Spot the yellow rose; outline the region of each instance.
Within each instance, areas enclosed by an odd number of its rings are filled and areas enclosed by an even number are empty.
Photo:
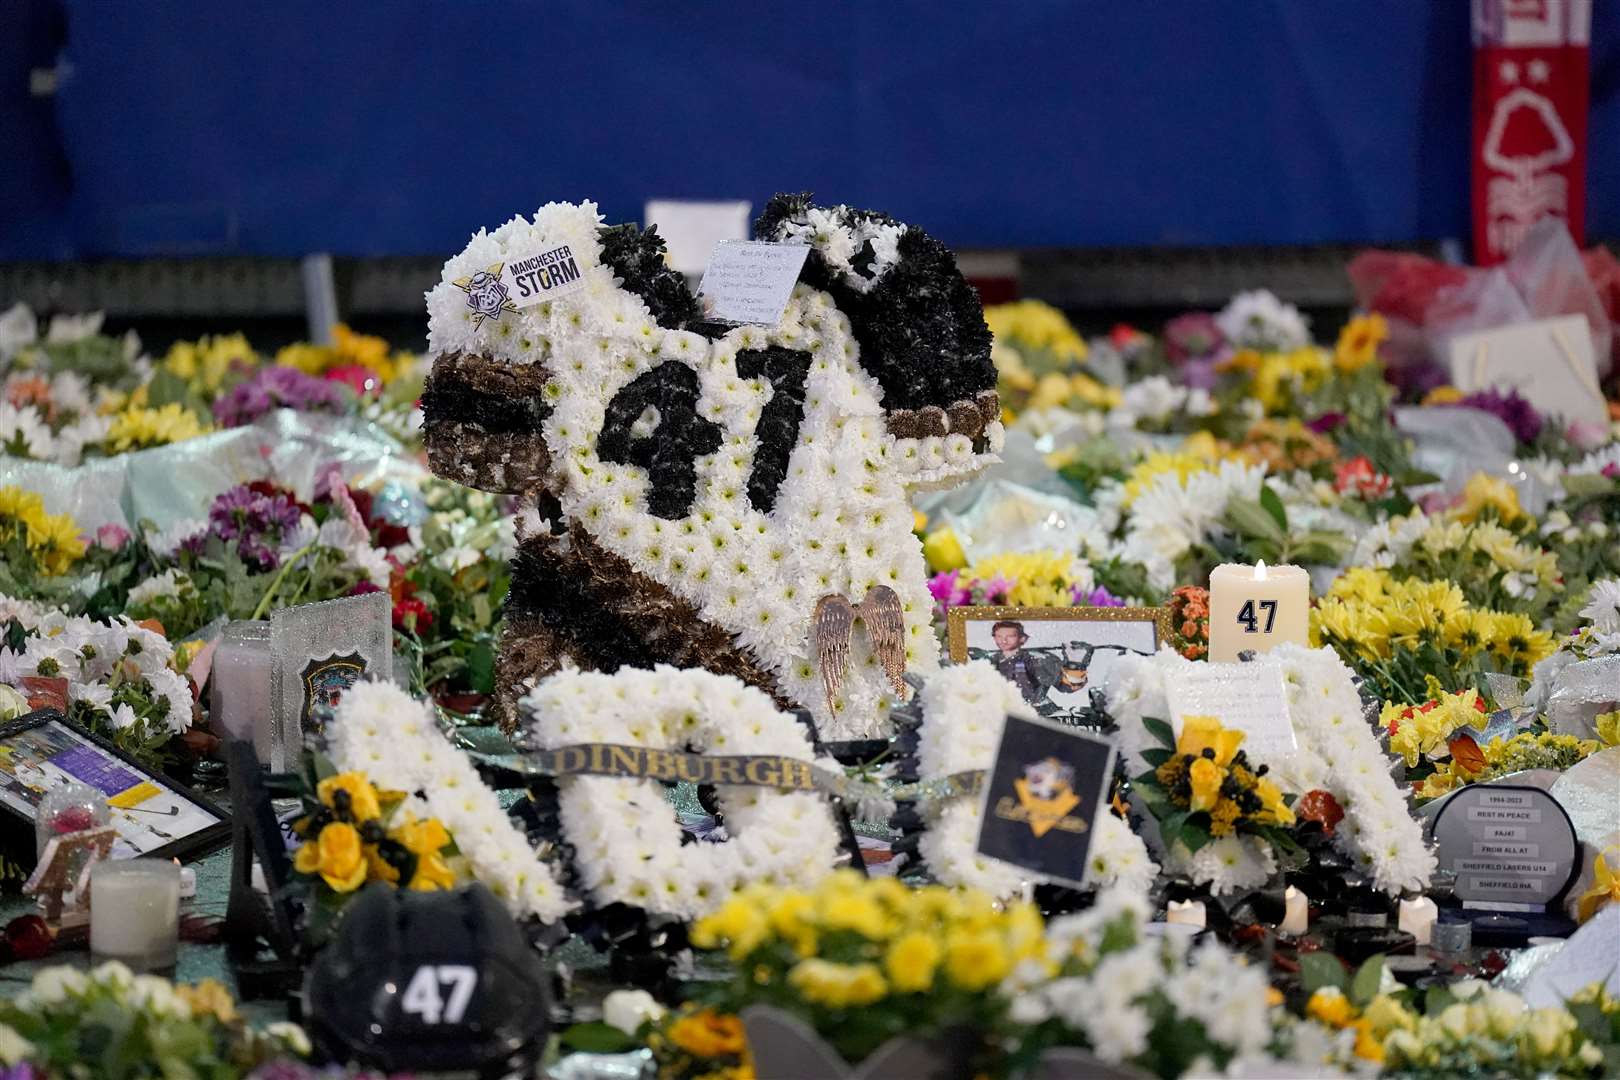
[[[356,822],[364,822],[380,816],[381,812],[377,791],[364,774],[357,772],[346,772],[318,781],[317,794],[322,804],[335,810],[337,806],[336,796],[339,791],[347,793],[350,812]]]
[[[1289,806],[1284,802],[1283,794],[1276,784],[1262,777],[1255,780],[1254,793],[1261,799],[1262,807],[1258,816],[1263,824],[1290,825],[1295,822],[1295,815]]]
[[[959,540],[950,528],[943,528],[930,533],[925,540],[923,546],[924,555],[930,569],[936,572],[944,572],[961,568],[967,565],[966,555]]]
[[[1198,757],[1192,763],[1187,774],[1191,787],[1190,808],[1195,811],[1210,811],[1219,799],[1219,790],[1227,772],[1208,758]]]
[[[889,946],[885,958],[885,969],[891,982],[897,990],[904,992],[924,992],[932,986],[934,974],[942,956],[942,949],[934,937],[926,933],[912,932],[899,937]]]
[[[1176,753],[1200,757],[1205,749],[1212,749],[1214,753],[1213,764],[1222,768],[1226,767],[1232,760],[1244,739],[1244,732],[1223,728],[1218,719],[1212,716],[1189,716],[1184,719],[1181,733],[1177,741]]]
[[[365,882],[368,868],[358,831],[351,825],[341,822],[334,822],[325,826],[313,844],[307,842],[300,847],[295,858],[295,867],[300,873],[311,874],[318,873],[333,890],[340,892],[351,892]]]

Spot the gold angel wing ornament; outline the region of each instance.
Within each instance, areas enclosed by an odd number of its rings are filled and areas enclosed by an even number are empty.
[[[903,606],[897,593],[889,587],[880,585],[872,588],[858,606],[840,594],[826,594],[817,601],[813,616],[816,649],[829,710],[834,709],[849,661],[854,622],[857,617],[865,624],[872,648],[897,696],[903,700],[906,692]]]

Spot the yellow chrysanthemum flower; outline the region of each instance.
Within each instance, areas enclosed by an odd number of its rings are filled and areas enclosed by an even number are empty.
[[[1130,506],[1158,476],[1174,473],[1183,487],[1189,477],[1197,473],[1214,471],[1210,458],[1206,455],[1184,449],[1176,452],[1158,451],[1151,453],[1132,468],[1125,481],[1124,488],[1124,506]]]
[[[1511,523],[1524,515],[1516,491],[1508,481],[1481,473],[1475,473],[1465,486],[1462,503],[1451,512],[1458,521],[1474,522],[1486,508],[1494,509],[1502,521]]]
[[[1030,299],[984,308],[984,319],[994,338],[1020,344],[1049,352],[1058,359],[1073,364],[1083,363],[1088,353],[1086,343],[1059,309],[1038,300]]]
[[[1373,313],[1355,317],[1342,329],[1335,346],[1334,365],[1341,372],[1353,372],[1377,360],[1379,345],[1389,337],[1388,323],[1382,315]]]
[[[210,430],[194,415],[176,402],[155,409],[130,406],[114,417],[106,438],[106,445],[114,454],[177,442],[199,436]]]
[[[172,346],[162,362],[163,369],[184,380],[194,388],[205,393],[215,393],[220,390],[235,365],[252,368],[259,363],[259,356],[241,333],[230,335],[206,336],[194,342],[177,342]]]
[[[1015,606],[1069,606],[1072,601],[1072,589],[1077,583],[1074,556],[1051,551],[1035,552],[1007,552],[979,561],[964,571],[962,576],[969,580],[989,581],[998,576],[1015,583],[1007,595],[1005,603]]]

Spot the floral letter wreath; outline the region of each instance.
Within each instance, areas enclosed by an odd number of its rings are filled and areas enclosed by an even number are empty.
[[[745,883],[762,882],[807,888],[835,869],[840,833],[825,796],[813,791],[785,791],[756,786],[719,786],[728,841],[683,844],[683,832],[657,779],[577,775],[558,777],[560,839],[570,848],[578,887],[599,907],[619,903],[686,922],[715,910]],[[542,750],[582,744],[609,744],[732,755],[775,756],[813,762],[811,741],[797,720],[778,711],[768,696],[736,679],[697,669],[658,668],[654,671],[623,669],[615,674],[563,672],[546,679],[523,699],[527,738]]]
[[[536,495],[538,513],[524,516],[497,678],[497,703],[510,726],[526,682],[570,665],[600,671],[667,664],[733,675],[787,705],[811,709],[823,738],[886,735],[887,680],[864,634],[855,635],[847,676],[833,701],[823,689],[810,627],[818,598],[835,593],[856,604],[879,585],[899,595],[906,668],[928,675],[939,665],[920,544],[913,535],[907,488],[952,484],[995,459],[1003,434],[981,305],[946,248],[921,230],[869,211],[812,206],[807,196],[776,196],[754,227],[757,238],[811,247],[793,297],[776,327],[708,323],[682,277],[667,268],[656,232],[604,226],[593,204],[550,204],[471,240],[427,295],[434,367],[421,400],[430,462],[441,475],[487,489]],[[559,293],[520,308],[537,272]],[[506,283],[503,268],[551,267]]]
[[[944,668],[926,683],[919,697],[923,720],[917,736],[917,768],[923,784],[966,771],[990,770],[1007,715],[1035,718],[1015,686],[984,660]],[[1042,880],[1036,874],[1011,864],[979,854],[976,848],[982,817],[979,797],[964,795],[902,813],[921,813],[925,821],[917,843],[917,855],[932,878],[946,885],[974,887],[1004,899],[1019,896],[1023,882]],[[1144,896],[1158,871],[1141,840],[1125,821],[1105,811],[1096,822],[1083,879],[1090,888],[1118,886]]]
[[[1331,649],[1310,649],[1287,644],[1252,662],[1281,668],[1298,747],[1294,754],[1266,759],[1270,777],[1289,795],[1321,789],[1330,792],[1347,814],[1334,831],[1334,843],[1375,887],[1390,894],[1427,887],[1436,859],[1423,842],[1422,831],[1390,773],[1390,763],[1365,716],[1351,673]],[[1110,709],[1120,726],[1120,745],[1134,775],[1148,768],[1141,751],[1153,745],[1142,721],[1148,717],[1171,720],[1165,688],[1193,664],[1166,647],[1153,657],[1127,657],[1111,674],[1107,691]],[[1275,863],[1269,846],[1254,837],[1233,835],[1214,839],[1191,857],[1181,845],[1166,854],[1169,867],[1220,894],[1259,887],[1274,873]]]
[[[436,726],[430,707],[389,683],[361,682],[346,691],[328,730],[328,751],[339,770],[360,770],[380,786],[413,792],[423,805],[415,809],[417,817],[437,817],[449,831],[474,876],[504,902],[516,917],[533,916],[548,924],[557,922],[575,907],[549,865],[539,860],[524,834],[517,829],[467,757],[447,742]]]

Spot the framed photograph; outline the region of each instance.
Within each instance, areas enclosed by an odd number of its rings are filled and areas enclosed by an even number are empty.
[[[36,809],[47,790],[76,780],[99,790],[109,798],[110,822],[118,834],[112,849],[112,858],[152,857],[185,859],[205,854],[230,840],[229,816],[204,797],[150,771],[109,742],[66,720],[60,712],[45,708],[0,725],[0,813],[27,823],[31,850]]]
[[[1041,716],[1072,721],[1090,704],[1090,691],[1103,685],[1111,667],[1125,655],[1152,655],[1170,635],[1168,608],[965,606],[948,610],[949,655],[954,663],[985,658],[1019,688],[1024,698]]]

